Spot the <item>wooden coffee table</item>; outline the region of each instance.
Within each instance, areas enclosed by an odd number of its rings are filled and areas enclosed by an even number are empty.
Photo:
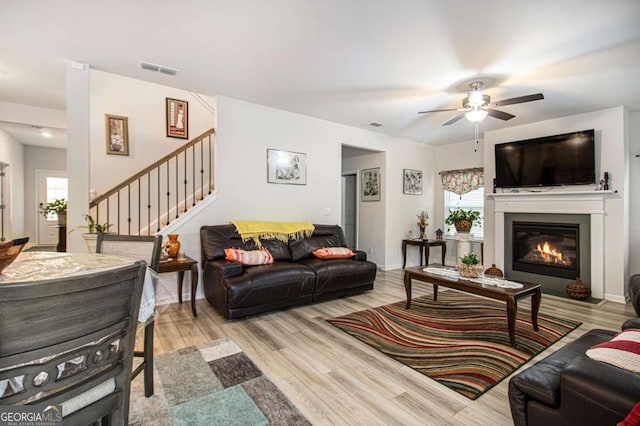
[[[538,327],[537,318],[541,300],[541,286],[537,284],[523,283],[523,287],[518,289],[504,288],[479,284],[462,278],[452,277],[425,272],[422,267],[410,267],[405,269],[404,283],[407,297],[406,309],[410,309],[411,302],[412,280],[414,279],[433,284],[434,300],[437,301],[438,290],[438,286],[441,286],[472,294],[478,295],[497,300],[506,301],[507,306],[508,328],[511,345],[515,348],[515,322],[517,314],[517,301],[526,297],[532,296],[531,320],[535,331],[538,331]]]

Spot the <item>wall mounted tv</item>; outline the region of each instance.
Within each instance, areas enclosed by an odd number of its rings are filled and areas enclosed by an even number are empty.
[[[505,188],[591,184],[595,184],[595,152],[594,129],[576,132],[512,142],[495,145],[495,155],[496,175],[495,186]]]

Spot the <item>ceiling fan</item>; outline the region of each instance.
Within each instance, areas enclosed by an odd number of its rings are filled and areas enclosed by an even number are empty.
[[[497,107],[534,101],[545,99],[542,93],[540,93],[511,98],[491,103],[490,96],[483,94],[482,89],[484,83],[480,81],[470,82],[466,98],[463,99],[463,108],[437,109],[439,110],[420,111],[419,114],[426,113],[449,111],[457,111],[462,112],[442,125],[447,126],[453,124],[464,117],[473,122],[478,122],[483,120],[487,115],[496,118],[503,120],[509,120],[515,117],[515,115],[492,108]]]

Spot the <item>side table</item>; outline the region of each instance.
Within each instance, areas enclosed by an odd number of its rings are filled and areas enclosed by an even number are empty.
[[[420,254],[420,266],[422,266],[423,252],[425,252],[425,265],[428,266],[429,264],[430,247],[440,246],[442,250],[442,265],[444,266],[445,262],[446,252],[446,242],[443,240],[432,240],[410,239],[404,239],[402,242],[402,247],[403,263],[402,267],[404,270],[406,263],[406,249],[407,245],[419,246]]]
[[[198,280],[198,269],[197,265],[198,261],[187,256],[184,260],[172,259],[164,262],[160,262],[159,267],[159,273],[178,272],[178,293],[179,303],[182,304],[182,289],[185,271],[190,271],[191,275],[191,307],[193,316],[197,318],[196,303],[195,298]]]

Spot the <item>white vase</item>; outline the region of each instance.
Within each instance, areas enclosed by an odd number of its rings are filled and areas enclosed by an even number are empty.
[[[97,249],[97,238],[98,234],[96,233],[83,233],[82,235],[84,239],[87,246],[87,249],[89,253],[96,253]]]

